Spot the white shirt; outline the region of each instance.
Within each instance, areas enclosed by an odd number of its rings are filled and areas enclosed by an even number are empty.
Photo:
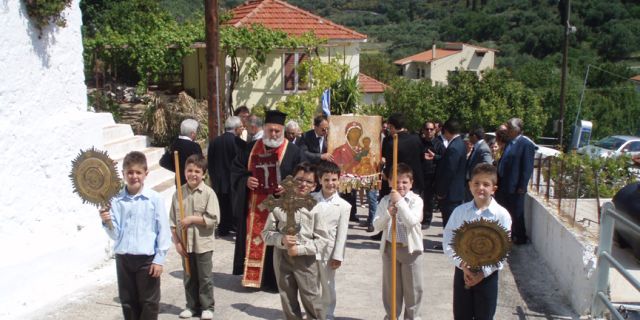
[[[423,252],[423,244],[421,228],[421,223],[423,215],[423,202],[420,196],[410,191],[405,196],[406,201],[399,201],[396,206],[397,207],[396,224],[398,226],[402,225],[405,229],[406,242],[409,252]],[[391,217],[388,211],[390,196],[386,195],[380,200],[373,220],[374,232],[383,231],[380,249],[382,255],[387,241],[391,241],[389,232],[391,221]],[[397,240],[401,237],[398,235]]]
[[[488,207],[483,210],[478,209],[473,200],[463,204],[455,208],[443,232],[443,244],[444,252],[456,267],[460,268],[462,260],[458,257],[454,257],[455,254],[451,244],[453,240],[453,231],[457,229],[466,221],[475,221],[480,219],[481,217],[487,220],[491,220],[496,221],[507,230],[511,230],[511,218],[507,210],[498,204],[496,200],[492,198]],[[503,263],[501,262],[496,266],[491,266],[481,267],[485,277],[489,276],[494,272],[503,268]]]
[[[339,196],[337,192],[325,199],[321,191],[310,194],[315,198],[317,202],[312,211],[316,211],[316,219],[317,227],[315,230],[314,240],[317,250],[316,259],[326,261],[332,259],[344,262],[344,258],[351,205]]]

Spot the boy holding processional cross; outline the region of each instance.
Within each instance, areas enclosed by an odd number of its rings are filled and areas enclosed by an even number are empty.
[[[114,242],[119,297],[124,317],[128,320],[147,319],[157,319],[159,311],[160,289],[160,278],[168,249],[170,245],[170,230],[163,201],[160,195],[150,188],[144,188],[144,182],[148,173],[146,156],[137,150],[127,154],[123,161],[123,174],[126,185],[111,201],[110,205],[99,210],[104,229]],[[107,227],[110,220],[113,226],[112,230]]]
[[[383,197],[379,202],[373,222],[374,232],[382,232],[380,250],[382,254],[383,266],[383,302],[386,313],[385,319],[395,319],[399,318],[404,301],[404,319],[420,319],[421,315],[420,311],[423,291],[422,282],[422,274],[423,264],[422,260],[423,246],[421,227],[423,204],[423,200],[416,194],[411,191],[413,180],[413,173],[411,167],[400,162],[397,166],[397,188],[392,190],[390,194]],[[395,262],[396,268],[396,307],[396,314],[392,316],[392,266]],[[396,260],[392,261],[392,232],[393,219],[396,219]]]
[[[176,190],[173,197],[170,212],[170,220],[173,242],[177,251],[183,258],[183,265],[184,269],[183,278],[186,300],[186,309],[179,314],[179,318],[190,318],[199,314],[202,319],[213,319],[214,303],[212,269],[212,255],[214,244],[214,231],[220,217],[218,200],[214,191],[204,183],[203,177],[207,169],[207,161],[200,153],[188,157],[185,162],[184,174],[187,180],[181,187],[181,193]],[[179,207],[184,203],[182,215]],[[180,201],[181,196],[185,197]]]
[[[316,259],[316,246],[314,242],[314,234],[317,227],[316,212],[302,205],[296,208],[295,212],[287,212],[282,208],[290,204],[306,204],[312,208],[315,201],[310,195],[317,183],[314,166],[307,162],[302,162],[294,170],[293,182],[287,179],[283,181],[284,192],[276,202],[280,202],[269,213],[263,230],[261,234],[266,244],[274,246],[273,261],[277,284],[280,296],[285,319],[303,319],[298,298],[299,294],[307,319],[325,319],[325,312],[322,300],[318,266]],[[270,202],[269,198],[262,203]]]
[[[327,161],[321,161],[318,165],[317,173],[321,186],[321,190],[311,194],[318,201],[315,207],[317,224],[315,244],[318,251],[316,256],[319,264],[320,278],[322,286],[322,298],[328,319],[333,319],[336,305],[335,273],[344,260],[344,256],[351,206],[348,202],[340,197],[338,191],[340,169],[337,164]]]
[[[465,222],[470,222],[482,219],[498,222],[505,230],[511,230],[511,217],[506,209],[499,205],[493,196],[497,188],[497,168],[490,164],[484,163],[478,165],[473,169],[469,183],[469,187],[474,199],[455,208],[443,232],[443,241],[444,253],[448,256],[455,266],[453,296],[453,312],[455,320],[472,319],[493,319],[496,311],[498,291],[498,271],[503,268],[503,263],[499,262],[496,266],[485,266],[478,270],[472,270],[461,259],[456,256],[451,243],[454,237],[454,231],[461,227]]]

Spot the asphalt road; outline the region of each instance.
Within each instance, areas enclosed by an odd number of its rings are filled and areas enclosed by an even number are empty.
[[[496,319],[579,319],[578,315],[573,312],[549,270],[541,262],[531,244],[514,248],[504,269],[500,274],[500,288]],[[347,244],[346,259],[336,276],[338,302],[336,312],[337,319],[382,319],[384,315],[381,294],[381,257],[378,250],[379,242],[369,239],[370,234],[351,221]],[[216,239],[216,249],[213,255],[216,310],[213,319],[282,319],[279,295],[245,288],[240,285],[240,276],[231,275],[233,252],[233,236]],[[440,250],[433,250],[433,245],[441,243],[442,233],[440,216],[438,212],[431,228],[424,230],[425,260],[423,311],[422,319],[452,319],[452,291],[453,267]],[[121,319],[122,315],[118,301],[116,283],[96,287],[88,287],[68,297],[62,297],[58,303],[42,310],[27,318],[64,319],[90,319],[94,320]],[[171,249],[162,279],[161,319],[175,319],[184,306],[185,301],[182,283],[182,270],[177,252]],[[365,219],[366,208],[358,208],[359,217]],[[105,267],[115,270],[115,265],[111,263]]]

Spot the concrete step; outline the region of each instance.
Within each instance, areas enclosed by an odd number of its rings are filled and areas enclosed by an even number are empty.
[[[147,161],[147,166],[151,167],[158,164],[160,159],[165,152],[164,148],[154,147],[148,147],[139,151],[145,154]],[[122,170],[122,166],[124,155],[120,157],[113,160],[117,162],[117,170],[120,171]]]
[[[146,186],[154,187],[165,182],[166,181],[175,179],[175,174],[172,172],[161,167],[157,164],[153,164],[149,166],[149,172],[146,178],[145,183]]]
[[[105,148],[109,154],[112,159],[116,159],[123,158],[128,152],[133,151],[141,151],[145,149],[149,144],[149,139],[147,136],[135,135],[137,136],[128,137],[123,139],[112,141],[111,143],[105,144]]]
[[[103,128],[103,135],[104,143],[107,144],[127,138],[134,137],[133,131],[130,125],[126,124],[113,124]]]
[[[175,191],[176,190],[175,185],[175,178],[171,178],[153,187],[153,191],[154,190],[159,193],[162,198],[164,199],[165,206],[169,211],[169,207],[171,204],[172,198]]]

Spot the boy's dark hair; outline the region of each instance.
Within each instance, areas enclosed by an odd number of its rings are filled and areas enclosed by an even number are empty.
[[[234,110],[233,116],[237,116],[241,113],[246,112],[246,113],[250,113],[250,112],[249,108],[243,105],[238,107]]]
[[[412,181],[414,180],[412,168],[408,165],[404,163],[398,163],[397,172],[397,176],[399,177],[402,175],[407,175]]]
[[[313,121],[313,125],[317,127],[318,126],[323,122],[321,121],[327,120],[328,122],[328,117],[323,114],[316,116]]]
[[[184,170],[189,164],[193,164],[198,168],[202,169],[204,175],[207,171],[207,161],[203,155],[199,154],[193,154],[186,159],[185,164],[185,168],[182,169]]]
[[[318,179],[322,179],[323,175],[328,173],[332,174],[336,174],[340,175],[340,169],[338,165],[333,162],[323,160],[318,163],[317,168],[316,174],[318,178]]]
[[[473,168],[471,175],[471,181],[476,175],[480,174],[484,174],[492,176],[491,177],[492,182],[495,186],[497,183],[497,168],[491,164],[487,163],[480,163]]]
[[[146,156],[142,152],[138,151],[132,151],[127,154],[124,158],[123,163],[123,170],[125,170],[129,168],[134,165],[141,165],[144,169],[146,172],[148,169]]]
[[[405,118],[403,114],[401,113],[394,113],[389,116],[388,121],[387,123],[394,126],[396,130],[399,130],[405,128]]]
[[[314,173],[314,181],[317,185],[318,179],[315,169],[316,170],[315,166],[310,163],[306,161],[297,165],[293,171],[293,175],[296,176],[299,171],[303,171],[303,173],[310,173],[308,172]]]
[[[442,127],[444,131],[446,131],[451,134],[456,134],[460,133],[460,123],[455,119],[449,119],[444,123],[443,127]]]

